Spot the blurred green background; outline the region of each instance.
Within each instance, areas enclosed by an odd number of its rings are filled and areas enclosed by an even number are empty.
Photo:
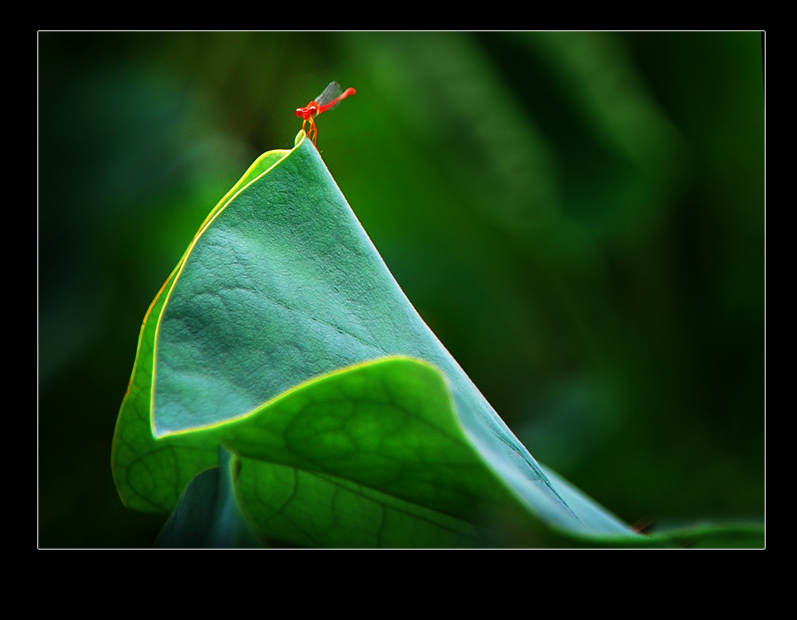
[[[165,518],[124,509],[110,479],[110,448],[115,419],[131,372],[139,328],[146,309],[209,210],[262,151],[291,147],[302,123],[293,114],[334,79],[359,93],[319,120],[319,148],[336,180],[396,278],[417,309],[533,455],[629,522],[651,516],[655,527],[710,521],[764,520],[765,320],[764,98],[761,33],[587,33],[44,33],[39,33],[38,283],[39,287],[38,529],[40,547],[148,547]]]

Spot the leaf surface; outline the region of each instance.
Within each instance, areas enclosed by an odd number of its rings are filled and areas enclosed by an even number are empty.
[[[156,539],[154,546],[170,548],[227,548],[260,547],[260,542],[251,530],[241,511],[233,490],[233,477],[232,473],[233,455],[221,447],[218,466],[203,471],[193,478],[182,494],[175,508]]]
[[[231,470],[239,506],[260,538],[310,546],[442,546],[481,544],[589,544],[609,538],[622,545],[645,544],[645,539],[561,478],[542,468],[522,445],[420,317],[393,278],[334,181],[313,144],[300,133],[294,150],[269,152],[260,158],[211,212],[147,313],[142,329],[134,369],[116,428],[113,455],[114,479],[126,504],[142,510],[173,511],[186,487],[212,488],[221,445],[235,454]]]

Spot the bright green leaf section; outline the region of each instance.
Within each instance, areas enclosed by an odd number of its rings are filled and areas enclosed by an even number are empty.
[[[261,538],[283,544],[320,547],[374,547],[537,546],[558,542],[562,534],[547,527],[491,468],[467,436],[459,420],[444,376],[435,367],[415,359],[397,357],[378,360],[323,376],[287,392],[244,418],[159,440],[166,443],[187,436],[204,445],[223,445],[237,456],[236,492],[241,509]],[[586,498],[567,488],[578,517],[588,524],[604,512]],[[595,544],[587,536],[581,544]]]
[[[184,437],[174,441],[156,441],[152,433],[151,414],[152,347],[157,317],[162,309],[165,296],[162,290],[151,306],[142,325],[134,367],[127,393],[123,400],[115,431],[112,453],[112,471],[117,488],[122,499],[127,506],[144,511],[168,512],[173,509],[182,491],[197,472],[217,465],[217,448],[214,444],[203,445],[196,441],[186,441]],[[174,280],[172,276],[164,287]]]
[[[429,364],[406,358],[388,358],[327,375],[294,389],[240,420],[190,433],[198,440],[223,444],[238,455],[233,465],[237,502],[231,501],[227,465],[200,473],[187,487],[158,542],[164,546],[233,546],[229,541],[251,541],[239,513],[244,512],[252,529],[268,544],[320,547],[440,547],[473,546],[641,547],[758,546],[763,543],[762,532],[755,528],[706,528],[655,536],[623,535],[578,535],[542,524],[496,475],[476,451],[459,424],[444,377]],[[602,513],[587,498],[551,471],[545,471],[580,515]]]
[[[182,263],[183,257],[150,306],[142,324],[134,366],[127,392],[123,400],[115,431],[112,452],[112,471],[117,488],[122,499],[129,507],[144,511],[169,512],[174,508],[183,490],[196,473],[218,465],[217,445],[213,443],[204,444],[195,438],[187,439],[182,437],[166,442],[156,442],[152,432],[151,413],[151,398],[154,343],[158,321],[170,289]],[[238,189],[267,170],[285,156],[287,150],[269,151],[255,161],[241,178],[211,212],[199,232],[230,199]]]
[[[237,489],[242,502],[259,534],[266,539],[306,547],[361,547],[365,548],[450,547],[471,547],[480,544],[473,528],[470,524],[352,483],[348,481],[265,462],[243,459]]]
[[[477,534],[472,523],[489,532],[501,531],[489,520],[512,514],[524,523],[525,538],[540,525],[487,465],[460,426],[444,377],[432,366],[409,358],[389,358],[328,375],[289,393],[243,419],[209,430],[242,459],[237,491],[242,505],[265,538],[318,546],[439,546],[472,545],[485,538],[485,530]]]

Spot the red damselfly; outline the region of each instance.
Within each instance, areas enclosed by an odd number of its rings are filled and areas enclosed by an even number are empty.
[[[303,119],[303,131],[309,122],[310,127],[306,133],[312,140],[314,144],[317,144],[318,131],[315,121],[315,117],[337,106],[343,99],[356,93],[355,88],[349,88],[344,91],[337,82],[333,81],[327,87],[316,99],[311,101],[304,107],[296,109],[296,116]]]

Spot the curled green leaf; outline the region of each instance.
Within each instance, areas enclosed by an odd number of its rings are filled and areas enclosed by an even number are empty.
[[[144,317],[132,378],[117,421],[112,459],[115,483],[124,502],[135,509],[170,512],[196,476],[219,465],[219,447],[233,455],[230,467],[236,504],[258,538],[269,543],[337,547],[376,547],[594,544],[601,541],[633,546],[646,540],[603,508],[535,461],[428,327],[401,290],[343,196],[312,142],[300,134],[294,149],[263,154],[210,213]],[[192,502],[200,489],[213,487],[205,477],[192,485]]]

